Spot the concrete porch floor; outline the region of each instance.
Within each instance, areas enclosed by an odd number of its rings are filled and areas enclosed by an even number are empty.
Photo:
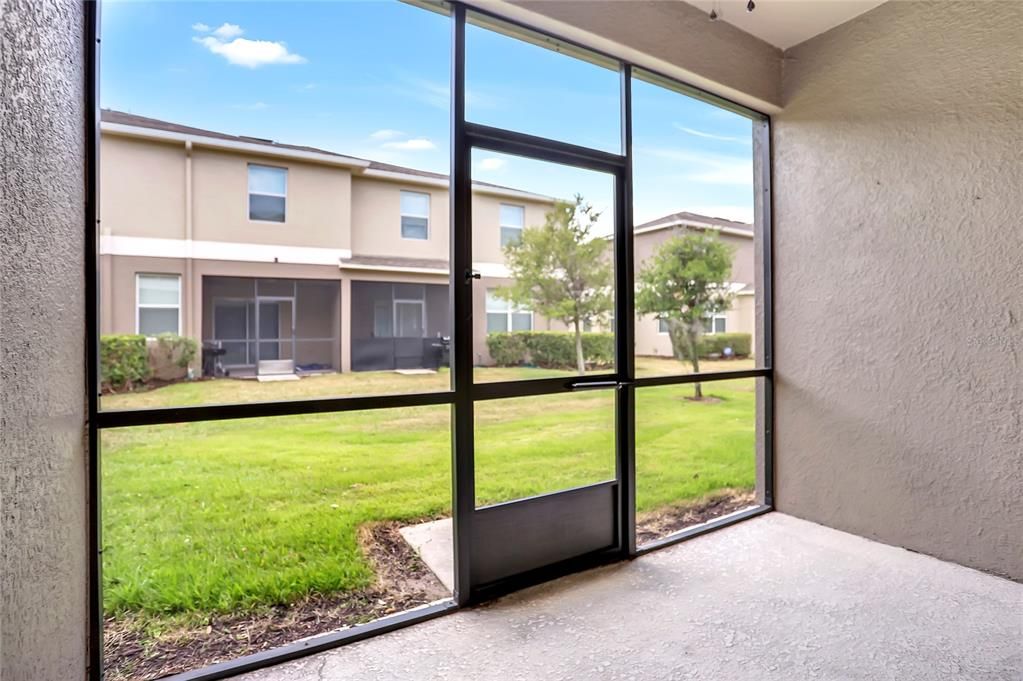
[[[483,607],[463,611],[370,640],[240,677],[246,681],[517,680],[705,679],[715,681],[938,679],[1013,681],[1023,680],[1023,585],[774,512],[632,561],[572,576],[520,592]]]

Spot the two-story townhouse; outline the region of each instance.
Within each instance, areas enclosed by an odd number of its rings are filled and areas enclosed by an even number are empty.
[[[100,252],[102,333],[178,334],[223,348],[222,365],[240,376],[281,360],[295,369],[352,371],[415,368],[436,364],[440,337],[450,334],[448,176],[338,154],[331,151],[215,132],[115,111],[103,111],[101,126],[101,207]],[[565,328],[525,309],[517,309],[493,296],[493,289],[509,281],[501,247],[528,226],[543,224],[552,197],[474,181],[472,201],[474,268],[482,275],[474,290],[474,354],[477,364],[488,364],[485,336],[494,331]],[[736,249],[731,280],[739,293],[729,313],[708,321],[708,332],[753,331],[753,234],[751,225],[679,212],[642,225],[634,230],[637,267],[666,239],[684,230],[712,230]],[[670,356],[671,344],[659,319],[642,317],[636,327],[636,354]]]
[[[752,224],[711,217],[688,212],[678,212],[638,225],[634,229],[634,249],[637,274],[645,261],[651,257],[662,244],[677,236],[692,232],[711,233],[733,249],[732,267],[729,284],[734,294],[732,305],[726,312],[704,319],[705,333],[748,333],[755,342],[755,311],[754,233]],[[642,315],[637,318],[635,330],[636,355],[672,356],[672,348],[666,321],[651,315]]]
[[[306,371],[415,368],[436,362],[437,339],[450,333],[448,294],[449,212],[446,176],[347,156],[324,150],[214,132],[119,112],[103,111],[101,127],[101,329],[103,333],[179,334],[223,347],[222,363],[236,374],[255,373],[261,362],[287,360]],[[544,321],[527,310],[514,310],[489,294],[507,280],[501,245],[528,225],[541,224],[553,198],[478,182],[473,184],[474,268],[482,274],[475,303],[477,361],[487,362],[485,338],[488,331],[547,327]]]

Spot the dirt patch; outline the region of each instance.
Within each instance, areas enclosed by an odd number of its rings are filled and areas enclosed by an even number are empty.
[[[109,681],[142,681],[190,670],[290,643],[304,638],[365,622],[451,596],[402,538],[397,523],[377,523],[360,528],[359,540],[377,575],[375,585],[366,589],[327,596],[315,595],[294,604],[269,608],[259,612],[212,617],[205,627],[183,628],[151,636],[140,621],[106,619],[104,634],[105,678]]]
[[[686,401],[695,402],[705,404],[711,404],[720,403],[724,401],[722,398],[711,396],[705,396],[698,398],[691,396],[685,396],[681,398]]]
[[[730,513],[755,505],[754,493],[750,490],[725,490],[694,504],[675,506],[637,516],[637,543],[642,544],[657,540],[682,529],[705,522]]]

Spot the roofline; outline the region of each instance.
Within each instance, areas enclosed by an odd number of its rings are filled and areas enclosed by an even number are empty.
[[[291,149],[273,145],[222,139],[210,136],[184,133],[118,123],[100,122],[101,133],[174,142],[219,149],[246,152],[260,155],[294,159],[350,168],[365,168],[371,165],[369,161],[352,157],[304,150]]]
[[[306,161],[346,168],[361,169],[360,176],[448,189],[449,183],[447,178],[426,176],[411,172],[404,172],[371,168],[371,161],[348,156],[294,149],[272,145],[223,139],[210,136],[178,132],[111,122],[101,122],[101,133],[137,138],[179,143],[238,152],[244,152],[258,155]],[[553,204],[557,199],[547,196],[510,188],[499,187],[473,181],[472,186],[476,192],[498,196]]]
[[[666,218],[641,227],[634,230],[634,234],[638,235],[643,233],[652,232],[679,226],[692,227],[698,229],[709,230],[731,235],[752,239],[755,235],[753,231],[718,225],[692,220],[687,220],[676,218]]]

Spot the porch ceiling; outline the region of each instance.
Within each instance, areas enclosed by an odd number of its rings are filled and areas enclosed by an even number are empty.
[[[298,681],[362,679],[730,679],[734,680],[1023,678],[1023,585],[780,514],[772,513],[634,560],[556,581],[509,596],[490,606],[467,610],[350,646],[240,677],[248,681]]]

